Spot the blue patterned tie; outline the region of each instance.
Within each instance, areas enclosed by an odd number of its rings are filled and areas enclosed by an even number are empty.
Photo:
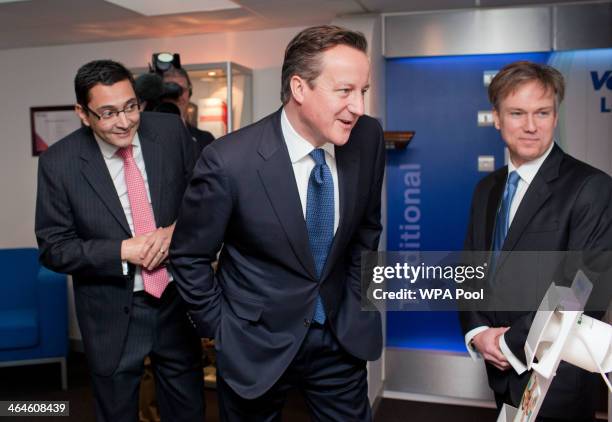
[[[310,174],[307,193],[306,220],[310,246],[316,268],[317,275],[320,279],[334,236],[334,186],[331,172],[325,161],[325,153],[323,149],[315,149],[309,154],[315,160],[315,165]],[[317,297],[313,320],[321,324],[325,323],[326,315],[320,295]]]
[[[507,180],[502,199],[497,215],[493,243],[493,253],[491,261],[491,270],[494,271],[500,252],[502,249],[509,227],[510,208],[517,189],[517,187],[520,177],[516,171],[512,171],[509,175]]]

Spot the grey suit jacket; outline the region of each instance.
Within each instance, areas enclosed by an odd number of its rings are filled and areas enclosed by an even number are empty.
[[[92,370],[101,375],[109,375],[117,366],[126,334],[132,304],[133,282],[133,267],[127,276],[123,275],[120,254],[121,242],[131,236],[129,226],[113,183],[102,155],[90,128],[82,127],[50,147],[39,159],[35,228],[42,264],[53,270],[73,275],[76,309],[85,349]],[[138,131],[147,173],[153,209],[157,227],[166,227],[176,220],[178,208],[193,166],[194,156],[193,142],[181,121],[175,116],[158,113],[142,113]]]

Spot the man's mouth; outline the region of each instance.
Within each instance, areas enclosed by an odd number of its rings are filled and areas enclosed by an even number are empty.
[[[129,136],[131,134],[131,130],[127,130],[125,131],[117,131],[113,132],[113,134],[119,137],[123,138]]]

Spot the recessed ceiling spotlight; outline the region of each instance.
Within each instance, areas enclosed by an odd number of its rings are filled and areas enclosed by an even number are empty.
[[[105,0],[105,1],[147,16],[164,15],[197,12],[207,12],[240,8],[240,6],[233,2],[228,0],[166,0],[162,1],[140,0]]]

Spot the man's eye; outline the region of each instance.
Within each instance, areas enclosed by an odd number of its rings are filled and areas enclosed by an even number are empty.
[[[138,108],[138,104],[134,103],[131,103],[126,105],[124,111],[129,113],[135,111],[136,108]]]
[[[522,115],[522,112],[514,111],[509,113],[511,114],[510,115],[514,117],[518,117]]]
[[[104,119],[108,119],[112,118],[115,114],[116,112],[108,110],[106,110],[101,113],[101,118]]]

